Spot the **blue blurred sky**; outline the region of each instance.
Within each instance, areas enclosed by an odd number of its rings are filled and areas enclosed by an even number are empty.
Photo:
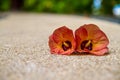
[[[101,6],[101,4],[102,0],[94,0],[93,5],[95,9],[99,9]]]

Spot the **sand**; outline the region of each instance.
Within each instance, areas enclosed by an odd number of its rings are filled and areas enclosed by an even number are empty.
[[[72,15],[66,15],[50,14],[24,13],[5,13],[8,15],[4,18],[0,18],[0,80],[120,80],[120,36],[119,38],[120,32],[120,24],[115,23],[102,20],[95,19],[87,17],[78,16]],[[110,44],[108,45],[109,49],[109,54],[103,56],[87,55],[82,54],[80,55],[69,55],[71,56],[63,55],[55,55],[50,53],[48,43],[48,38],[51,33],[57,28],[65,25],[74,30],[78,28],[79,28],[80,25],[89,24],[89,23],[93,23],[99,26],[101,30],[105,32],[109,39],[110,40]]]

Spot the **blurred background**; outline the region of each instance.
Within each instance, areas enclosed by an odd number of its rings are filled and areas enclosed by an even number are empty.
[[[13,11],[18,11],[35,12],[39,12],[37,13],[45,12],[54,13],[71,14],[76,14],[90,16],[90,15],[99,16],[109,16],[107,17],[118,18],[116,19],[120,18],[120,0],[108,0],[110,1],[106,0],[0,0],[0,12]]]

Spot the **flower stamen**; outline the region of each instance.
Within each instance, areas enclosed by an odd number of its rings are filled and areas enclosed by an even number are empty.
[[[91,40],[84,40],[81,44],[81,49],[83,50],[87,50],[85,49],[89,50],[92,50],[92,47],[93,45]]]
[[[90,45],[91,41],[92,40],[88,40],[88,41],[85,46],[86,47],[88,47]]]
[[[71,42],[70,41],[66,41],[62,43],[62,47],[64,51],[66,51],[72,47]]]

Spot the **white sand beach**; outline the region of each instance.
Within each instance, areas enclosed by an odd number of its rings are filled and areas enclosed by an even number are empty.
[[[0,18],[0,80],[120,80],[120,24],[115,23],[106,21],[104,20],[100,20],[92,18],[73,15],[46,14],[40,13],[42,14],[32,13],[5,13],[8,15],[4,18]],[[67,26],[71,29],[76,30],[80,26],[86,24],[91,24],[89,23],[97,24],[100,28],[100,29],[104,31],[109,39],[110,42],[108,46],[109,48],[109,54],[103,56],[87,55],[69,55],[71,56],[65,55],[55,55],[50,53],[48,43],[48,38],[56,28],[63,26]]]

